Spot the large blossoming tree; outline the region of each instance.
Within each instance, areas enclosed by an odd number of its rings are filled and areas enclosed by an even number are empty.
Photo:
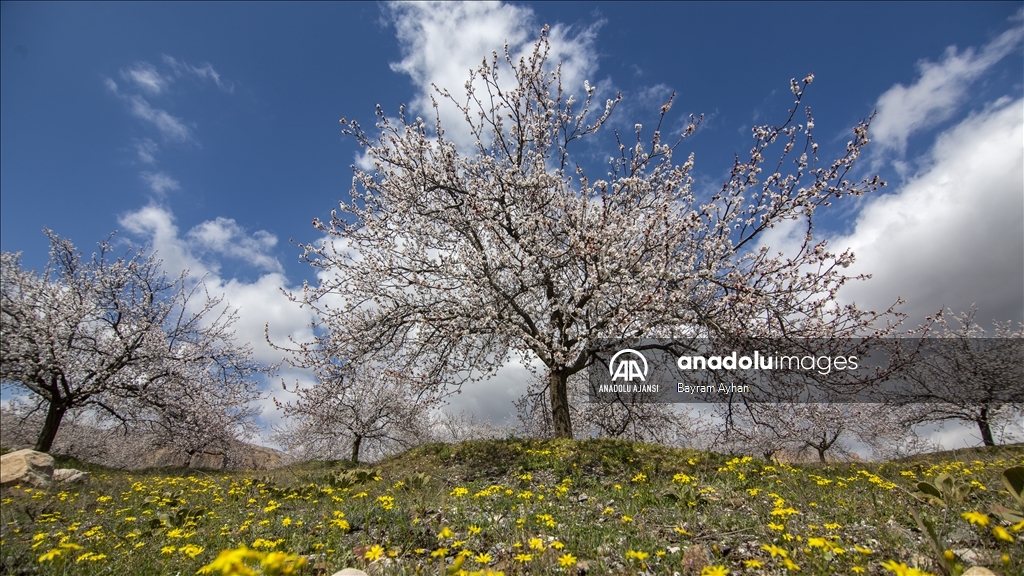
[[[313,222],[330,240],[304,247],[305,256],[318,271],[320,282],[296,296],[319,313],[318,329],[341,364],[384,364],[425,385],[455,385],[488,375],[515,356],[544,365],[555,436],[573,436],[567,381],[591,363],[602,338],[661,338],[726,335],[811,337],[852,335],[872,324],[878,315],[835,304],[836,292],[847,278],[840,272],[854,258],[851,253],[832,254],[811,233],[815,210],[839,198],[864,194],[884,184],[877,179],[853,182],[846,177],[867,140],[867,122],[857,125],[843,155],[832,162],[819,162],[809,108],[801,111],[801,101],[813,75],[790,84],[796,101],[783,125],[755,127],[749,160],[737,160],[727,181],[717,193],[697,194],[691,176],[693,156],[678,164],[675,150],[700,122],[692,116],[678,138],[662,135],[662,122],[648,135],[638,123],[628,142],[615,133],[617,147],[609,165],[595,177],[585,167],[586,157],[574,155],[582,141],[598,138],[619,99],[608,100],[601,111],[591,110],[595,88],[588,84],[575,96],[562,83],[559,68],[549,63],[546,30],[526,57],[495,56],[472,73],[461,98],[441,88],[436,95],[458,106],[475,143],[469,151],[447,139],[440,119],[429,124],[420,118],[387,118],[378,107],[378,138],[343,118],[344,130],[362,145],[373,169],[355,169],[351,198],[326,221]],[[794,219],[805,223],[803,242],[794,254],[777,254],[758,242],[767,229]],[[671,106],[671,100],[660,109],[663,122]],[[780,148],[774,162],[764,155]]]

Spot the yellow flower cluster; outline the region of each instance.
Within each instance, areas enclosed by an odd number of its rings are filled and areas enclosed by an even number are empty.
[[[243,546],[236,549],[222,551],[215,560],[199,569],[197,574],[218,574],[222,576],[280,576],[296,574],[298,570],[305,566],[307,562],[304,557],[282,552],[260,552]]]

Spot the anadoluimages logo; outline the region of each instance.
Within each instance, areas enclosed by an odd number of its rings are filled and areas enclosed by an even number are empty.
[[[633,349],[623,349],[613,355],[609,362],[609,372],[613,382],[619,379],[630,382],[637,378],[641,381],[644,381],[648,373],[648,366],[647,361],[643,354]],[[625,354],[629,355],[619,360],[620,356]],[[639,363],[642,363],[642,371],[641,368]]]

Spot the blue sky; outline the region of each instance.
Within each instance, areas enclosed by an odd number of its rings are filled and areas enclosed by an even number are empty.
[[[1021,3],[797,3],[763,4],[571,3],[396,6],[370,3],[2,3],[0,9],[0,241],[3,251],[21,251],[25,266],[41,269],[46,260],[45,225],[88,252],[114,229],[125,242],[151,244],[173,274],[188,266],[240,309],[239,337],[252,342],[260,358],[271,361],[281,357],[262,343],[264,322],[276,338],[301,337],[309,320],[278,291],[316,278],[293,243],[319,239],[310,223],[346,199],[358,147],[341,133],[338,120],[344,116],[371,126],[375,103],[392,115],[404,101],[418,107],[431,81],[459,89],[470,67],[507,40],[517,49],[530,44],[547,22],[570,72],[599,86],[602,97],[620,91],[625,99],[615,118],[624,127],[650,120],[671,91],[678,92],[673,112],[706,114],[705,124],[682,150],[695,152],[697,184],[713,190],[725,179],[734,155],[749,151],[751,124],[783,121],[790,102],[789,79],[816,74],[806,102],[813,107],[823,159],[842,150],[856,121],[878,111],[860,171],[881,173],[890,184],[882,194],[837,206],[820,223],[821,234],[859,254],[855,271],[876,276],[851,288],[844,296],[867,307],[885,307],[901,296],[913,321],[944,306],[960,311],[977,302],[981,319],[1024,320],[1024,51]],[[454,406],[499,419],[520,391],[511,376],[459,397]],[[782,250],[791,239],[782,231],[772,238]]]

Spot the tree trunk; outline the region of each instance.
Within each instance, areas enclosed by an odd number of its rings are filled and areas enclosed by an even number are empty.
[[[550,373],[550,380],[549,389],[550,395],[552,420],[554,431],[555,438],[573,438],[567,391],[567,383],[568,377],[566,373],[561,371],[553,370]]]
[[[58,430],[62,419],[67,409],[54,402],[50,402],[44,424],[39,434],[34,450],[41,452],[49,452]]]
[[[351,462],[354,464],[358,464],[359,452],[362,439],[362,436],[356,435],[353,440],[352,444],[351,455]]]
[[[819,461],[822,463],[826,463],[826,456],[825,456],[827,448],[826,448],[819,446],[816,449],[818,453],[819,457]]]
[[[995,446],[995,444],[988,415],[988,408],[986,407],[981,409],[979,417],[977,421],[981,432],[983,443],[986,446]]]

